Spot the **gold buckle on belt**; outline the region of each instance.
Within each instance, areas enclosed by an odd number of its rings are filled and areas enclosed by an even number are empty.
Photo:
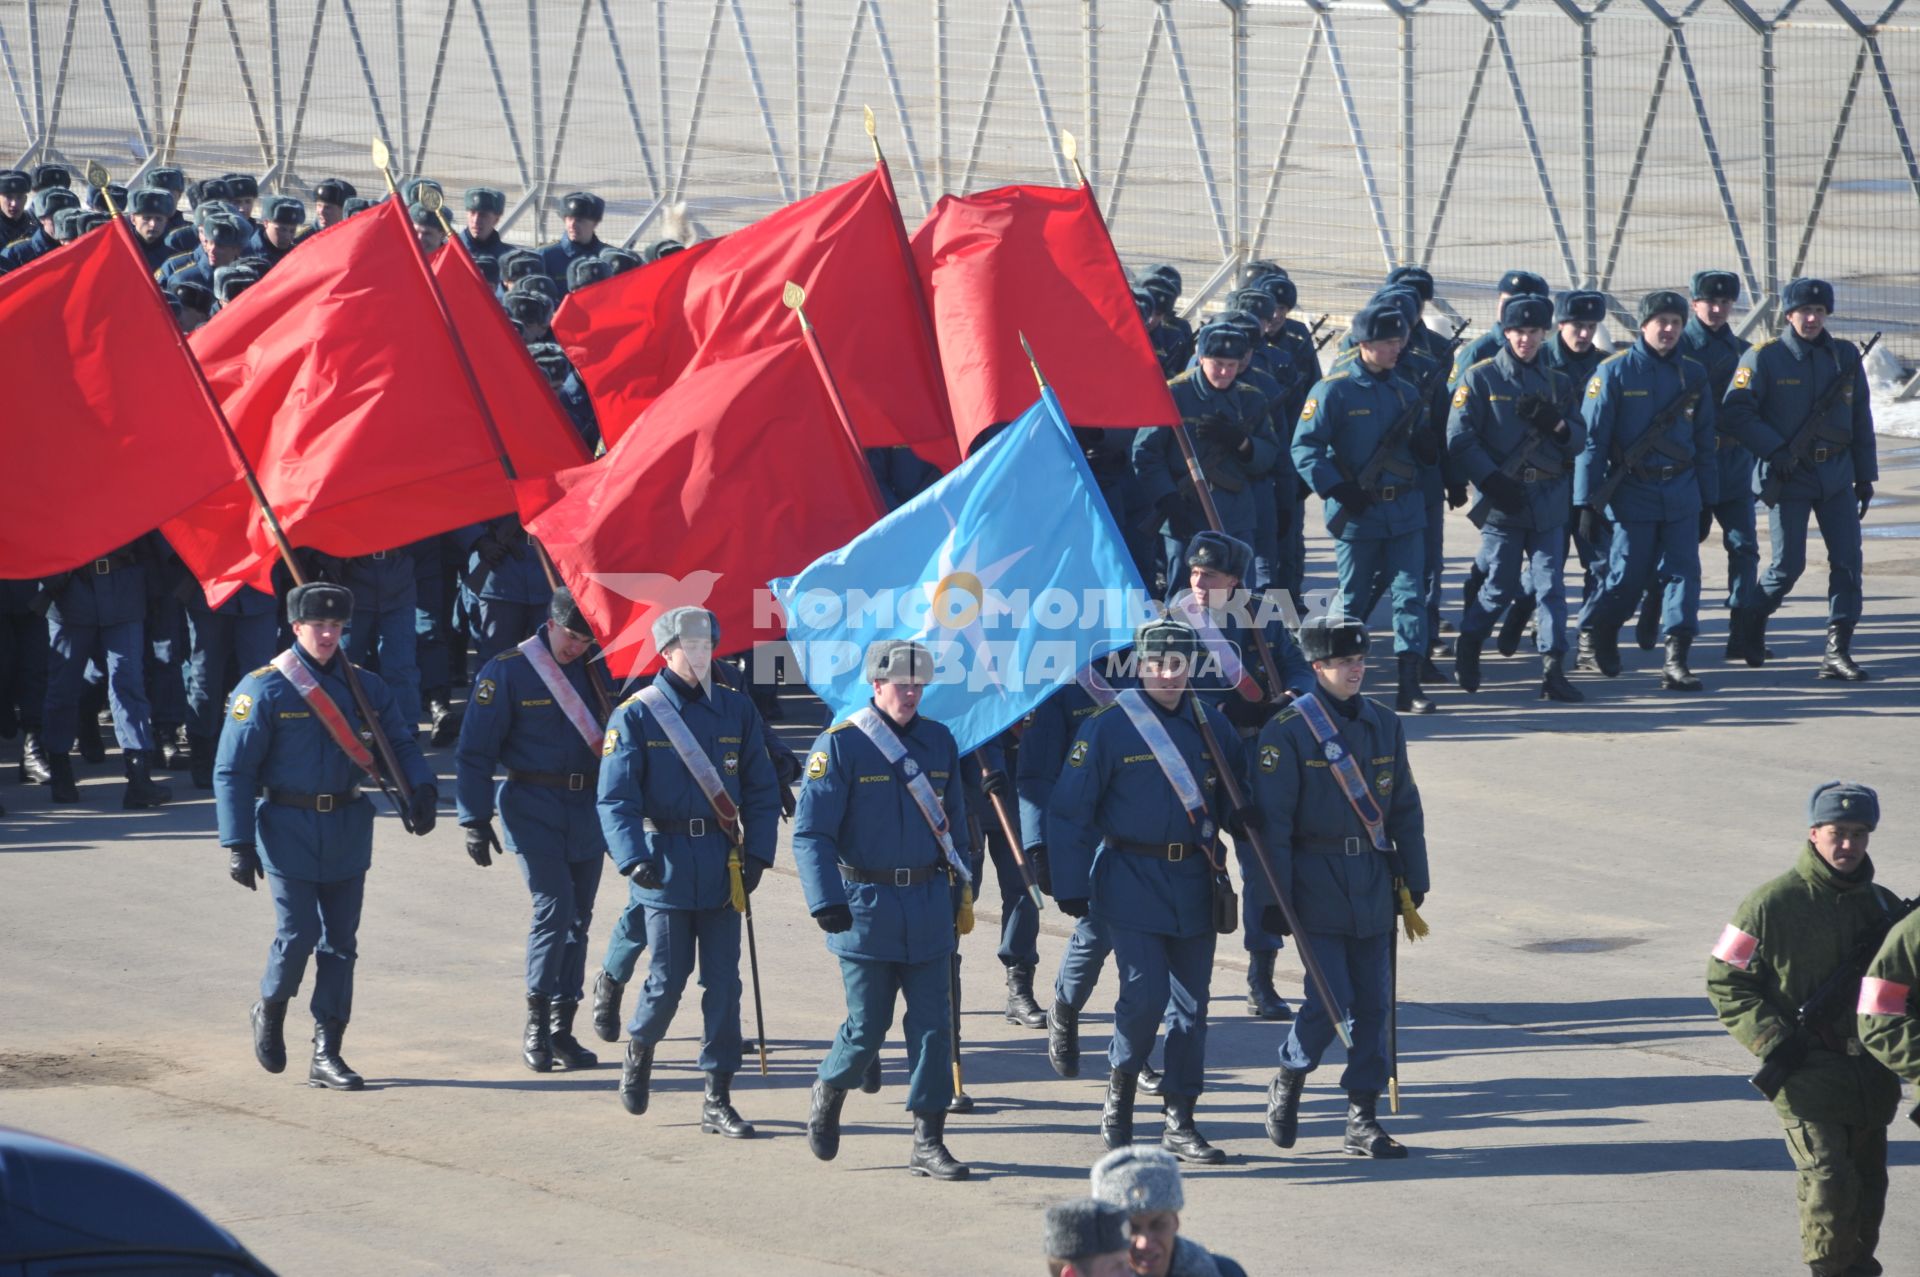
[[[335,810],[335,795],[329,793],[315,794],[314,811],[321,813],[329,813]]]

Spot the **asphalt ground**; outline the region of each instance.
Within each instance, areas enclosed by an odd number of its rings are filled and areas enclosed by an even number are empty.
[[[1054,1078],[1039,1033],[1004,1022],[992,892],[965,947],[964,1070],[978,1110],[949,1124],[949,1147],[975,1171],[967,1184],[910,1178],[902,1047],[889,1041],[883,1094],[850,1096],[840,1159],[819,1165],[803,1142],[807,1086],[843,1012],[840,984],[785,857],[755,897],[771,1071],[738,1078],[735,1103],[760,1130],[755,1142],[727,1142],[698,1132],[697,999],[691,991],[659,1056],[651,1112],[630,1118],[616,1098],[618,1046],[594,1073],[531,1075],[518,1059],[526,894],[511,863],[471,866],[449,814],[424,842],[379,818],[346,1058],[369,1079],[360,1095],[307,1089],[298,1056],[305,1018],[289,1016],[296,1062],[275,1078],[253,1063],[245,1022],[272,929],[270,902],[227,881],[210,799],[173,774],[178,801],[161,811],[121,812],[117,761],[83,769],[85,806],[56,812],[8,776],[0,825],[0,1121],[98,1149],[152,1174],[199,1205],[282,1273],[886,1273],[1040,1272],[1040,1212],[1049,1201],[1082,1194],[1098,1142],[1101,1060],[1115,985],[1109,970],[1086,1018],[1082,1078]],[[1721,662],[1723,556],[1708,546],[1707,619],[1694,664],[1710,691],[1690,697],[1657,690],[1658,655],[1632,648],[1618,680],[1581,676],[1585,706],[1537,703],[1535,659],[1490,657],[1478,696],[1440,689],[1441,713],[1408,723],[1434,861],[1429,939],[1400,951],[1402,1114],[1386,1121],[1414,1155],[1395,1165],[1355,1161],[1339,1152],[1338,1048],[1310,1086],[1299,1146],[1282,1155],[1262,1135],[1264,1091],[1284,1029],[1246,1016],[1239,939],[1220,947],[1201,1128],[1230,1155],[1224,1167],[1188,1171],[1185,1230],[1259,1273],[1783,1273],[1799,1270],[1792,1172],[1775,1117],[1744,1081],[1754,1062],[1719,1029],[1702,994],[1707,953],[1739,897],[1792,862],[1815,781],[1851,775],[1881,788],[1886,819],[1873,847],[1882,880],[1904,894],[1920,890],[1913,784],[1920,704],[1920,445],[1888,437],[1868,532],[1868,609],[1855,648],[1876,679],[1858,687],[1814,680],[1823,627],[1821,551],[1768,635],[1780,658],[1759,670]],[[1902,1119],[1893,1127],[1890,1223],[1880,1256],[1890,1273],[1920,1272],[1920,1135]],[[1041,940],[1044,985],[1057,965],[1069,920],[1049,911]],[[595,960],[624,894],[608,874],[593,931]],[[1464,567],[1472,529],[1456,514],[1448,524],[1451,582]],[[803,749],[805,703],[792,696],[786,742]],[[1324,584],[1331,556],[1316,542],[1309,577]],[[1281,989],[1297,1000],[1299,968],[1282,957]]]

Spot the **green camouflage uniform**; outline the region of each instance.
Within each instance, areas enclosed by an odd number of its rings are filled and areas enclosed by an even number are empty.
[[[1816,1274],[1838,1274],[1871,1257],[1878,1241],[1887,1187],[1887,1130],[1899,1101],[1899,1080],[1860,1046],[1852,995],[1837,996],[1803,1063],[1788,1079],[1775,1100],[1798,1177],[1803,1256]],[[1874,884],[1871,858],[1849,878],[1840,876],[1807,843],[1792,869],[1762,886],[1741,903],[1708,964],[1707,991],[1728,1031],[1757,1057],[1764,1058],[1791,1033],[1795,1011],[1899,902],[1890,892]]]
[[[1865,1048],[1888,1069],[1920,1088],[1920,993],[1920,911],[1915,911],[1893,929],[1869,968],[1859,1004],[1858,1033]],[[1895,1012],[1890,1009],[1904,1001],[1904,1011]]]

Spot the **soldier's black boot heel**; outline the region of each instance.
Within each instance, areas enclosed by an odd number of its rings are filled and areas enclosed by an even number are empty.
[[[309,1087],[354,1091],[364,1088],[364,1079],[347,1065],[340,1053],[345,1023],[339,1020],[325,1020],[317,1023],[314,1038],[314,1053],[308,1080]]]
[[[1110,1073],[1101,1122],[1101,1134],[1106,1147],[1110,1150],[1127,1146],[1133,1143],[1134,1107],[1137,1085],[1137,1074],[1114,1070]]]
[[[1400,1159],[1408,1156],[1408,1150],[1384,1131],[1377,1121],[1378,1091],[1353,1091],[1350,1096],[1344,1145],[1346,1153],[1376,1159]]]
[[[577,1002],[556,1000],[550,1003],[549,1018],[551,1051],[555,1065],[561,1069],[571,1071],[596,1068],[599,1063],[598,1057],[580,1043],[573,1033],[573,1026],[578,1006]]]
[[[1278,1148],[1292,1148],[1297,1141],[1299,1107],[1306,1075],[1283,1067],[1277,1071],[1270,1083],[1265,1125],[1268,1137]]]
[[[284,1021],[288,1004],[286,1000],[272,1001],[261,1000],[255,1003],[250,1013],[250,1020],[254,1050],[257,1062],[269,1073],[278,1074],[286,1070],[287,1056],[284,1038]]]
[[[847,1094],[847,1090],[816,1079],[811,1090],[807,1134],[809,1149],[818,1160],[833,1161],[839,1149],[841,1110]]]
[[[717,1072],[708,1073],[700,1121],[702,1132],[716,1134],[732,1139],[746,1139],[755,1137],[755,1128],[743,1119],[730,1102],[730,1075]]]
[[[943,1142],[946,1113],[941,1111],[915,1113],[915,1130],[913,1147],[909,1164],[910,1173],[916,1176],[925,1176],[944,1181],[959,1181],[969,1178],[970,1169],[952,1157]]]
[[[1162,1146],[1180,1161],[1208,1165],[1217,1165],[1227,1160],[1224,1151],[1210,1145],[1196,1127],[1193,1114],[1195,1100],[1191,1097],[1168,1097],[1165,1103],[1165,1128],[1162,1139]]]

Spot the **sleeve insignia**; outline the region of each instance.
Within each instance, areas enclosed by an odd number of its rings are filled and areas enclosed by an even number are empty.
[[[1258,759],[1258,765],[1261,771],[1270,774],[1277,770],[1280,752],[1276,745],[1264,745],[1259,748]]]
[[[602,753],[604,757],[610,757],[619,745],[620,737],[617,729],[609,728],[604,739]]]
[[[1076,740],[1070,750],[1067,759],[1068,765],[1075,767],[1080,767],[1084,765],[1088,751],[1088,743],[1084,740]]]
[[[1732,383],[1732,389],[1744,389],[1748,387],[1752,379],[1753,369],[1742,365],[1736,370]]]
[[[1465,386],[1461,385],[1455,392],[1452,401],[1452,408],[1458,410],[1466,405],[1469,392]]]
[[[473,699],[476,705],[487,705],[492,702],[496,689],[496,685],[493,679],[480,679],[474,688]]]
[[[243,722],[249,718],[253,704],[253,697],[246,693],[240,693],[233,698],[231,709],[231,715],[234,721]]]
[[[1601,377],[1597,374],[1590,379],[1587,387],[1586,394],[1586,398],[1598,398],[1601,387]]]
[[[1300,417],[1301,422],[1311,421],[1314,417],[1318,406],[1318,401],[1310,397],[1303,406]]]
[[[819,779],[825,776],[828,769],[829,757],[827,751],[815,751],[810,755],[805,774],[811,779]]]

